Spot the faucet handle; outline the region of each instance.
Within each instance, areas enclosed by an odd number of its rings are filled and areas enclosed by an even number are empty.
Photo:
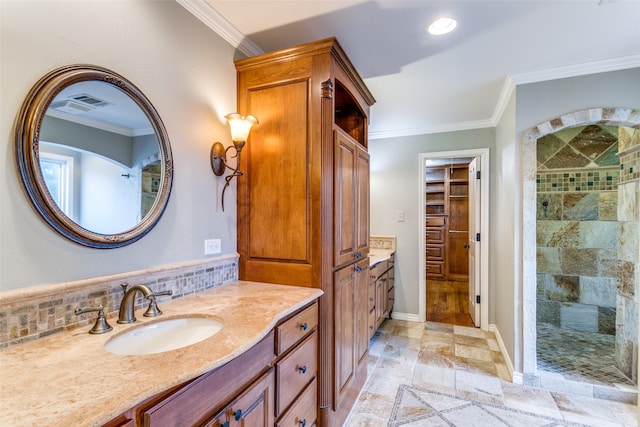
[[[162,311],[158,308],[156,300],[156,296],[168,295],[172,295],[172,290],[165,290],[167,291],[155,292],[145,297],[149,300],[149,305],[147,311],[142,316],[149,317],[156,317],[161,315]]]
[[[95,323],[93,327],[89,332],[91,334],[100,334],[108,332],[113,329],[107,322],[104,313],[104,308],[101,304],[97,307],[76,308],[74,312],[77,315],[83,314],[83,313],[96,311],[98,312],[98,316]]]

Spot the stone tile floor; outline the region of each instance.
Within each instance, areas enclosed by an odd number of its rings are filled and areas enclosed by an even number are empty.
[[[516,425],[582,425],[602,427],[615,426],[637,426],[637,406],[624,403],[567,394],[512,383],[494,334],[478,329],[431,322],[421,323],[392,320],[386,320],[371,341],[368,370],[369,377],[361,394],[345,424],[346,427],[404,425],[418,426],[441,425],[473,426]],[[517,422],[517,416],[508,421],[485,421],[473,414],[487,414],[478,405],[468,410],[467,417],[457,423],[443,423],[442,419],[426,420],[403,423],[394,418],[398,413],[398,404],[402,404],[403,394],[411,390],[414,396],[429,393],[452,401],[456,399],[475,402],[513,414],[533,414],[562,421],[537,423]]]
[[[536,346],[538,362],[538,369],[542,371],[557,373],[568,379],[603,385],[618,385],[635,386],[633,382],[616,368],[614,353],[615,349],[615,335],[610,335],[561,329],[549,324],[539,323],[537,327],[537,339]]]

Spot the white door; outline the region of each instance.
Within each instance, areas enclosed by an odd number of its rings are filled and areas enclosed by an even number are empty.
[[[480,189],[480,163],[476,157],[469,163],[469,178],[468,182],[469,200],[469,235],[468,239],[469,255],[469,312],[475,326],[479,326],[480,322],[480,303],[476,300],[480,298],[480,244],[478,236],[480,236],[480,214],[481,210]]]

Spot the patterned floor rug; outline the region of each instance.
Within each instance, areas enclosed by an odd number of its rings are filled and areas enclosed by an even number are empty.
[[[476,427],[498,426],[521,427],[536,427],[585,426],[560,419],[508,408],[498,405],[480,402],[439,392],[401,385],[398,390],[390,418],[389,427],[403,426],[420,427],[434,426]]]

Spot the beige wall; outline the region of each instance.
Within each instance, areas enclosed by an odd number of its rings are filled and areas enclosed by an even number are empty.
[[[236,109],[234,49],[174,1],[4,1],[0,2],[1,69],[0,84],[0,291],[136,270],[162,265],[203,258],[204,238],[221,238],[223,254],[236,252],[235,188],[226,194],[228,210],[223,213],[219,207],[219,195],[224,181],[213,176],[208,160],[210,145],[218,139],[227,145],[231,140],[222,116]],[[52,69],[73,63],[87,63],[103,66],[121,74],[141,89],[159,113],[167,130],[172,147],[175,172],[173,189],[167,209],[157,226],[141,240],[124,248],[105,250],[85,248],[64,239],[45,224],[31,206],[21,187],[15,165],[12,128],[15,116],[29,89],[37,79]]]

